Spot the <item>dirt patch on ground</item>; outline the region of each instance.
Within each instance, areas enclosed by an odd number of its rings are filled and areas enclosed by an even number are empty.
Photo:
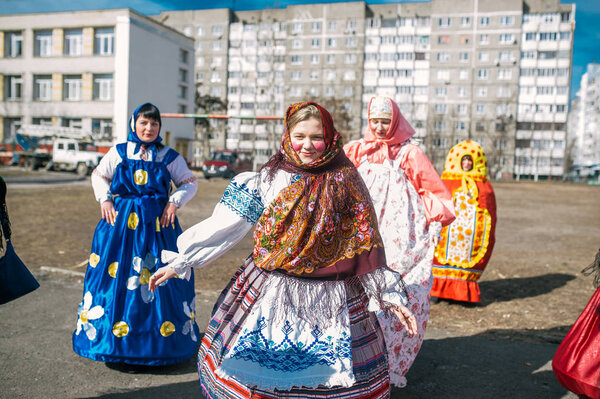
[[[443,301],[432,305],[430,325],[454,335],[469,335],[482,334],[514,339],[559,342],[584,307],[594,290],[591,279],[582,276],[579,271],[591,262],[600,244],[600,187],[549,183],[517,182],[495,182],[494,186],[498,205],[498,221],[494,253],[481,281],[482,302],[474,307]],[[100,213],[88,181],[81,184],[53,187],[48,185],[30,186],[9,185],[7,202],[13,228],[13,241],[17,252],[31,269],[48,266],[84,272],[93,235]],[[215,291],[222,289],[239,265],[252,252],[251,233],[231,251],[202,270],[196,272],[197,289]],[[179,211],[180,224],[185,229],[209,216],[227,184],[223,179],[206,181],[201,179],[197,196],[185,207]]]

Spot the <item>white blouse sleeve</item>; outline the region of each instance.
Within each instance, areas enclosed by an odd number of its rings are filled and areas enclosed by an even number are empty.
[[[260,177],[254,172],[245,172],[236,176],[227,187],[221,199],[214,209],[212,216],[184,231],[177,240],[178,253],[170,251],[163,250],[161,256],[162,262],[171,266],[180,278],[189,278],[189,271],[191,267],[200,268],[206,265],[223,254],[240,241],[253,227],[262,213],[264,207],[259,190]]]
[[[179,208],[183,207],[196,194],[198,185],[197,179],[193,173],[188,167],[183,157],[180,154],[176,159],[167,165],[168,170],[174,183],[177,188],[170,196],[169,201],[175,204]]]
[[[112,147],[104,156],[91,174],[91,181],[95,197],[98,202],[101,203],[107,200],[112,200],[112,196],[110,192],[110,187],[116,168],[122,161],[116,147]]]
[[[374,312],[379,312],[393,305],[401,305],[406,306],[408,303],[405,284],[400,273],[394,271],[386,266],[380,268],[359,277],[362,284],[369,299],[368,310]]]

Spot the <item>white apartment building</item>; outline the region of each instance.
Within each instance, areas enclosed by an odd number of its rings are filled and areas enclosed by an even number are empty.
[[[517,128],[515,146],[515,161],[514,174],[516,179],[527,178],[536,180],[541,179],[561,178],[565,172],[566,141],[567,121],[569,106],[575,8],[575,4],[560,4],[559,1],[537,0],[527,2],[529,8],[528,13],[524,14],[521,37],[521,52],[519,82],[519,95],[517,105]]]
[[[374,94],[392,97],[412,125],[437,169],[442,170],[447,151],[460,140],[473,139],[483,144],[488,160],[488,170],[492,178],[551,178],[563,175],[574,19],[574,4],[561,4],[559,0],[432,0],[427,2],[369,5],[361,1],[344,3],[297,5],[282,9],[236,12],[219,10],[224,20],[203,16],[204,10],[165,12],[157,18],[198,39],[194,32],[208,32],[216,24],[228,23],[228,42],[219,44],[230,49],[221,71],[227,71],[226,93],[217,93],[228,102],[227,114],[238,117],[271,114],[282,116],[287,105],[298,101],[313,100],[321,103],[332,112],[337,127],[347,140],[359,138],[367,124],[366,113],[369,100]],[[261,165],[277,148],[276,139],[283,129],[275,124],[236,119],[228,122],[226,131],[215,120],[211,135],[219,147],[244,151],[255,157],[255,165]],[[219,58],[212,47],[196,44],[196,58]],[[206,73],[202,71],[201,89],[208,92],[223,82],[206,81]],[[219,66],[209,73],[216,76]]]
[[[4,142],[11,142],[18,127],[22,124],[33,124],[77,127],[94,133],[95,137],[109,143],[125,141],[128,130],[128,120],[132,111],[141,103],[152,102],[164,113],[187,112],[193,110],[194,82],[194,42],[182,34],[149,18],[127,9],[64,12],[37,14],[0,15],[0,139]],[[193,136],[193,120],[164,118],[161,132],[166,144],[175,148],[185,157],[189,158]]]
[[[576,98],[572,101],[568,127],[568,158],[571,164],[572,177],[588,179],[593,178],[598,179],[600,172],[600,64],[589,63],[582,77],[579,91]]]

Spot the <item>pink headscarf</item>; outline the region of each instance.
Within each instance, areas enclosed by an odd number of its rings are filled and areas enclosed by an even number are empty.
[[[416,133],[412,127],[404,117],[396,103],[389,98],[375,96],[370,100],[368,114],[370,119],[386,116],[382,115],[380,117],[378,112],[373,113],[371,109],[375,101],[377,108],[391,106],[391,121],[389,129],[385,138],[378,138],[368,125],[364,132],[364,138],[363,142],[357,141],[347,144],[344,149],[349,159],[353,162],[355,166],[359,166],[362,158],[366,155],[369,162],[379,164],[383,163],[385,159],[391,160],[395,160],[401,148],[401,144],[411,138]]]

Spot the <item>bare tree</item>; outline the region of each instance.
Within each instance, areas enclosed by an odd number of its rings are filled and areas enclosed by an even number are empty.
[[[227,101],[207,94],[205,95],[200,94],[201,83],[197,85],[196,90],[195,103],[196,113],[210,114],[212,113],[225,114],[227,110]],[[210,157],[211,149],[210,137],[211,135],[211,125],[208,118],[195,118],[195,139],[201,149],[202,155],[202,162]],[[223,132],[224,141],[227,140],[223,131]],[[219,125],[226,125],[223,123],[219,123]],[[223,147],[225,147],[225,143],[223,143]]]

